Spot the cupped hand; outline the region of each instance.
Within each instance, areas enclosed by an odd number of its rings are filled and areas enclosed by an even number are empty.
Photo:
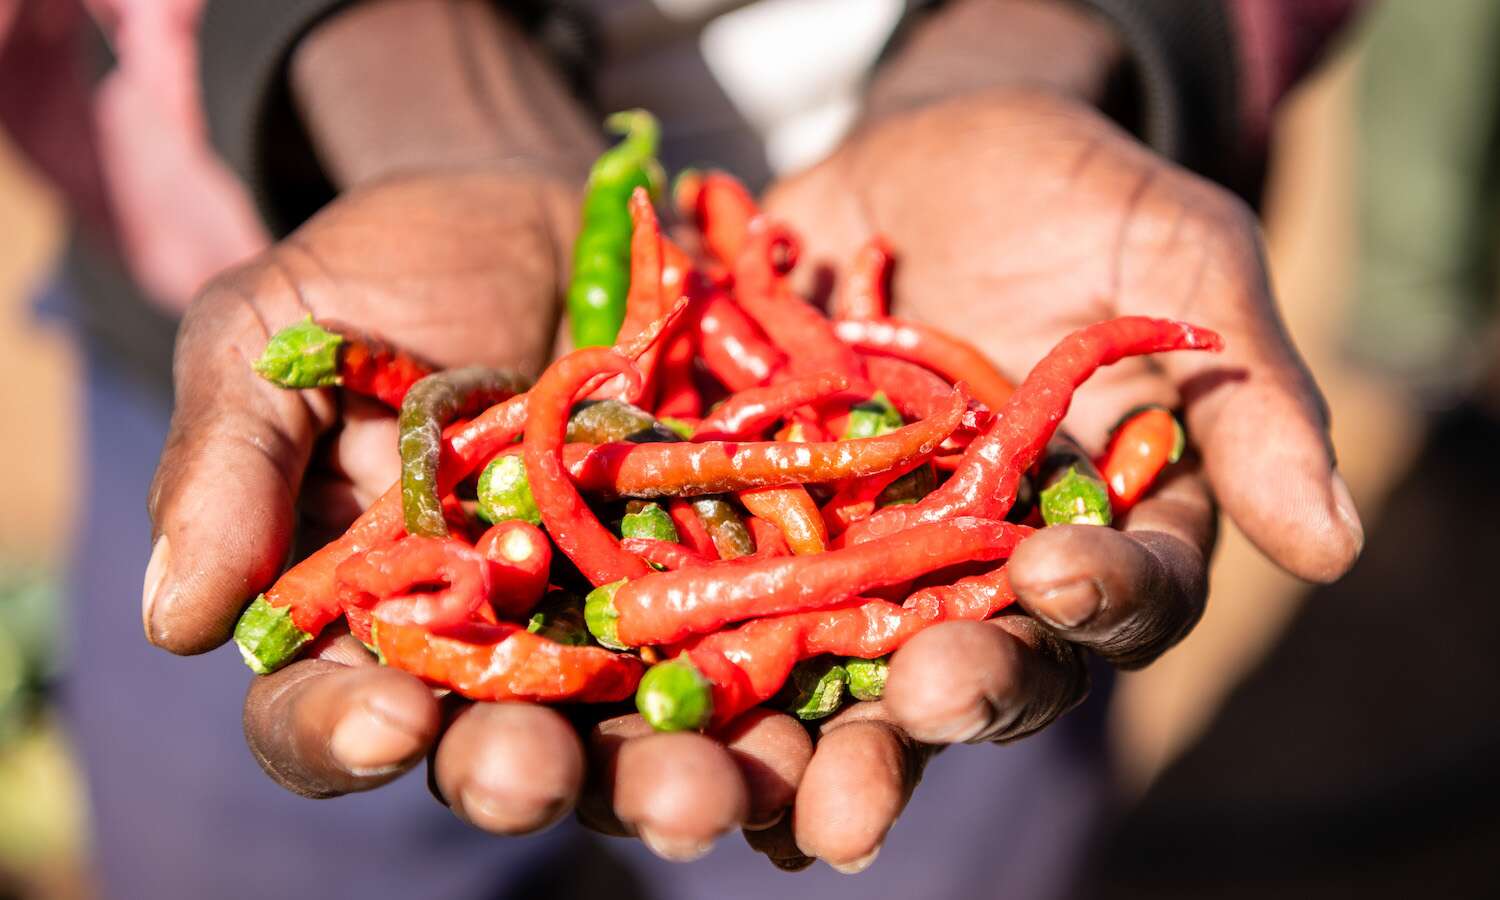
[[[819,166],[776,184],[765,201],[769,212],[795,225],[805,241],[800,268],[808,286],[838,284],[839,269],[871,235],[884,235],[895,249],[894,313],[932,322],[975,343],[1017,380],[1066,332],[1103,319],[1132,314],[1183,319],[1221,332],[1228,347],[1222,355],[1176,354],[1129,360],[1099,372],[1080,393],[1064,426],[1095,453],[1122,412],[1146,402],[1182,409],[1193,449],[1115,528],[1049,527],[1021,544],[1008,566],[1020,608],[987,623],[947,623],[922,632],[894,657],[884,701],[857,707],[826,724],[787,819],[750,840],[782,866],[797,867],[818,856],[850,871],[867,865],[900,811],[934,745],[1009,740],[1035,732],[1078,703],[1086,693],[1085,648],[1125,668],[1147,664],[1187,634],[1203,611],[1218,502],[1261,551],[1293,574],[1312,581],[1332,581],[1352,566],[1364,539],[1358,515],[1333,462],[1323,400],[1282,326],[1269,287],[1254,217],[1241,201],[1156,155],[1087,106],[1052,93],[1000,88],[871,123]]]

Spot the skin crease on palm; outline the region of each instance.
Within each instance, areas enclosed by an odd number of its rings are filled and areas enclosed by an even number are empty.
[[[583,728],[549,708],[479,703],[452,715],[412,676],[375,666],[348,637],[320,641],[315,657],[253,682],[246,700],[246,739],[269,774],[289,789],[317,797],[377,787],[428,758],[436,791],[460,818],[499,834],[520,834],[549,825],[576,805],[584,822],[612,834],[636,834],[663,857],[691,860],[736,827],[782,868],[801,868],[818,857],[847,872],[869,865],[937,743],[1015,739],[1041,728],[1083,698],[1085,647],[1123,665],[1143,665],[1183,636],[1201,614],[1215,517],[1207,482],[1230,515],[1273,558],[1301,576],[1328,581],[1351,565],[1362,542],[1356,514],[1332,474],[1320,399],[1274,316],[1250,214],[1216,188],[1169,166],[1088,108],[1049,94],[993,90],[869,125],[823,164],[774,188],[766,203],[805,237],[802,274],[834,267],[871,233],[885,234],[897,249],[897,312],[941,324],[977,342],[1018,377],[1069,329],[1121,313],[1174,316],[1223,331],[1230,349],[1216,359],[1194,354],[1124,363],[1102,372],[1081,392],[1067,427],[1096,449],[1119,412],[1144,401],[1183,405],[1198,448],[1117,529],[1051,528],[1021,545],[1010,566],[1023,609],[988,623],[950,623],[925,631],[895,656],[886,700],[852,707],[809,733],[785,715],[758,712],[723,743],[697,734],[653,735],[632,715]],[[202,652],[225,640],[243,600],[273,579],[290,547],[296,497],[321,508],[330,528],[394,480],[390,421],[352,406],[346,419],[331,392],[282,393],[256,380],[248,367],[269,332],[310,311],[388,335],[443,364],[490,362],[537,370],[553,333],[552,305],[577,197],[508,171],[480,171],[403,179],[348,194],[268,255],[212,285],[188,315],[178,349],[178,408],[151,499],[159,540],[147,576],[146,630],[151,640],[178,653]]]

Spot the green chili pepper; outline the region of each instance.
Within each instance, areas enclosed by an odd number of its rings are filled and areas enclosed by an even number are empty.
[[[722,559],[733,559],[754,553],[756,549],[753,537],[738,510],[724,497],[717,495],[706,495],[692,498],[690,502],[704,524],[715,547]]]
[[[1068,524],[1109,525],[1112,519],[1111,505],[1107,486],[1088,454],[1070,438],[1059,434],[1050,441],[1039,471],[1042,488],[1038,497],[1043,518],[1048,525]]]
[[[624,136],[619,143],[605,151],[593,164],[586,188],[580,232],[574,246],[572,280],[567,293],[567,305],[573,341],[576,347],[605,346],[614,342],[624,318],[629,282],[629,259],[632,228],[627,203],[634,188],[644,186],[655,196],[659,195],[666,177],[655,157],[659,141],[659,127],[655,119],[645,110],[630,110],[611,115],[604,122],[606,130]]]
[[[849,672],[836,658],[824,656],[800,662],[794,668],[773,704],[806,721],[824,718],[837,711],[842,702],[845,688],[850,682]]]
[[[518,454],[503,454],[494,458],[481,473],[477,486],[477,512],[480,518],[492,524],[515,519],[521,519],[535,525],[541,525],[541,518],[528,482],[523,458]]]
[[[567,427],[566,440],[570,442],[595,444],[614,442],[648,443],[657,442],[677,442],[680,437],[649,413],[631,404],[616,400],[582,401],[573,408]]]
[[[657,664],[646,671],[639,684],[636,695],[637,708],[650,725],[658,731],[681,731],[698,730],[707,726],[713,715],[712,683],[684,656]]]
[[[621,536],[625,538],[644,538],[675,543],[680,539],[669,514],[654,502],[631,501],[621,522]]]
[[[529,616],[526,630],[564,645],[583,646],[590,643],[589,635],[584,616],[584,599],[568,591],[555,590],[549,593]]]
[[[867,400],[851,406],[846,427],[842,437],[846,440],[879,436],[901,428],[905,424],[902,417],[883,392],[878,391]]]
[[[843,665],[848,675],[848,691],[856,700],[865,701],[879,700],[883,696],[889,671],[888,658],[865,659],[852,657],[845,660]]]
[[[616,650],[626,650],[631,648],[620,642],[617,635],[617,622],[619,614],[614,604],[614,597],[619,588],[626,583],[626,578],[597,587],[590,591],[585,600],[584,615],[586,625],[589,631],[602,646]]]
[[[683,420],[672,417],[663,417],[659,419],[660,424],[669,430],[683,440],[690,440],[694,434],[695,428],[693,425]]]
[[[531,382],[517,375],[485,367],[469,367],[435,373],[420,380],[405,394],[398,419],[399,431],[398,447],[402,465],[401,488],[404,520],[408,534],[435,537],[447,536],[448,530],[437,485],[438,467],[442,451],[442,429],[456,418],[475,413],[527,390]]]

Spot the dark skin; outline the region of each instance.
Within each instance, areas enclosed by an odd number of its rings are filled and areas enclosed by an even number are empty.
[[[896,250],[899,311],[970,335],[1016,376],[1072,327],[1117,314],[1174,315],[1221,331],[1230,349],[1214,360],[1193,353],[1113,366],[1082,391],[1067,427],[1096,450],[1119,411],[1144,401],[1183,406],[1202,463],[1185,462],[1116,529],[1051,528],[1024,543],[1009,566],[1022,608],[988,623],[949,623],[926,631],[895,656],[885,701],[857,705],[822,725],[813,739],[788,716],[758,711],[721,742],[695,734],[651,735],[636,715],[599,723],[582,734],[555,710],[516,703],[443,708],[415,677],[376,666],[351,638],[323,640],[315,656],[253,683],[246,700],[246,739],[269,773],[290,790],[319,797],[378,787],[427,759],[438,795],[463,819],[498,834],[529,833],[576,808],[584,822],[612,834],[636,834],[664,858],[693,859],[735,827],[782,868],[802,868],[818,857],[845,872],[867,867],[938,745],[1015,739],[1045,726],[1084,697],[1083,653],[1092,650],[1125,667],[1146,664],[1186,634],[1202,612],[1215,517],[1211,494],[1272,559],[1309,580],[1332,580],[1353,563],[1363,536],[1327,449],[1325,415],[1314,385],[1278,325],[1250,215],[1226,194],[1155,156],[1088,106],[1117,50],[1102,27],[1042,0],[958,3],[922,29],[874,90],[874,118],[821,166],[774,187],[766,203],[806,237],[805,270],[839,265],[869,233],[887,234]],[[519,70],[545,87],[498,94],[520,136],[509,146],[490,146],[501,128],[371,153],[356,79],[318,77],[317,51],[300,58],[303,103],[330,169],[354,188],[266,256],[210,285],[188,314],[178,348],[178,407],[150,501],[159,539],[147,577],[145,624],[150,640],[177,653],[203,652],[224,641],[245,599],[274,578],[290,547],[298,502],[334,528],[395,480],[391,422],[327,392],[283,393],[257,380],[248,366],[270,332],[310,311],[390,336],[445,365],[482,362],[536,370],[548,356],[578,193],[565,160],[586,160],[597,146],[540,68]],[[1059,66],[1024,59],[1027,86],[996,85],[996,66],[965,65],[963,37],[983,26],[1053,41]],[[409,44],[423,34],[411,19],[436,5],[478,16],[477,4],[389,0],[333,21],[368,49],[372,19]],[[508,62],[530,53],[499,23],[484,20]],[[320,32],[306,44],[343,66],[350,56]],[[414,160],[446,156],[425,172]],[[458,112],[445,125],[466,134]],[[487,334],[475,322],[507,323]]]

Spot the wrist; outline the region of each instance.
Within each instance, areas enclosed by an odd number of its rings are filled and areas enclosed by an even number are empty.
[[[866,116],[875,119],[970,93],[999,87],[1018,87],[1050,91],[1098,107],[1109,102],[1127,54],[1115,28],[1082,4],[1064,0],[955,0],[916,22],[873,79],[866,102]]]
[[[365,0],[322,22],[299,42],[289,58],[288,73],[292,97],[324,171],[338,188],[348,188],[403,172],[496,166],[566,184],[580,185],[602,141],[551,66],[515,25],[480,0]]]

